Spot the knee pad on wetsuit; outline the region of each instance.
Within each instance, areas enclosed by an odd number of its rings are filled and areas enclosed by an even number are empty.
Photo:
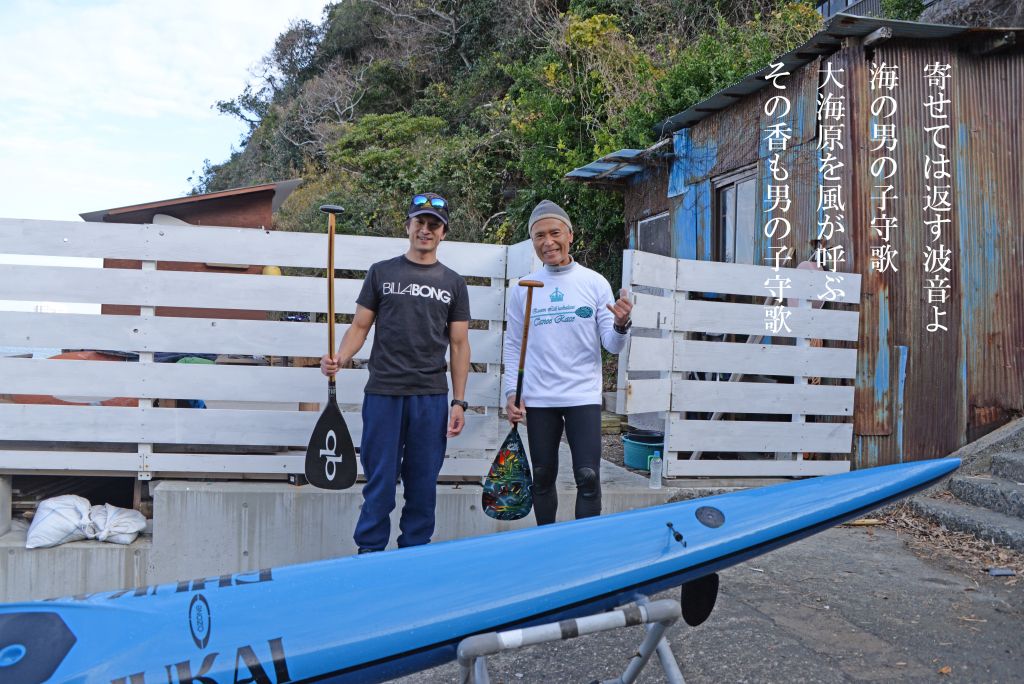
[[[548,493],[554,486],[557,473],[557,469],[541,466],[534,467],[534,489],[535,493],[544,494]]]
[[[574,475],[578,490],[581,496],[585,499],[594,499],[600,496],[600,491],[598,475],[596,471],[590,468],[585,467],[574,470]]]

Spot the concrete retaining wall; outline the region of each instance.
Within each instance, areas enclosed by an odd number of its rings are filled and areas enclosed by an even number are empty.
[[[131,546],[94,542],[75,542],[52,549],[24,549],[25,531],[17,528],[0,538],[0,601],[18,601],[114,590],[129,587],[203,577],[355,554],[352,536],[362,499],[360,486],[339,493],[308,487],[296,487],[282,483],[161,481],[153,486],[154,512],[152,537],[142,536]],[[440,485],[438,491],[436,542],[533,526],[533,515],[516,522],[499,522],[485,516],[480,509],[480,485]],[[605,463],[602,468],[604,514],[664,504],[677,491],[671,487],[649,490],[646,478]],[[572,519],[576,495],[566,455],[559,479],[559,520]],[[397,536],[401,497],[392,518],[392,544]]]
[[[258,483],[197,483],[168,481],[159,483],[154,492],[154,534],[150,583],[202,577],[354,554],[356,550],[352,537],[362,498],[360,486],[341,492],[330,492],[309,487],[296,488],[285,484]],[[516,522],[498,522],[484,515],[480,508],[481,487],[444,485],[438,487],[436,542],[534,526],[533,515]],[[665,503],[675,490],[604,487],[603,512],[611,513]],[[576,491],[563,487],[559,491],[559,519],[572,519]],[[392,515],[391,549],[395,547],[401,501]]]
[[[141,536],[132,544],[127,546],[93,541],[76,542],[49,549],[25,549],[26,530],[16,528],[0,538],[0,602],[43,599],[144,585],[149,572],[151,540],[148,536]]]

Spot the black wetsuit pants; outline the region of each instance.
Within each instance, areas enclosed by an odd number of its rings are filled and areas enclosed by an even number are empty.
[[[534,480],[534,509],[538,526],[555,522],[558,502],[556,486],[559,444],[564,429],[571,452],[574,478],[577,486],[575,519],[600,515],[601,508],[600,463],[601,457],[601,405],[594,405],[548,408],[528,407],[527,429]]]

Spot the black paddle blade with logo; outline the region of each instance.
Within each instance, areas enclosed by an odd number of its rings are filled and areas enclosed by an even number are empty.
[[[355,483],[357,475],[356,454],[350,434],[332,391],[327,405],[317,422],[306,450],[304,473],[307,480],[316,487],[333,490],[339,490],[349,488]]]
[[[494,459],[484,483],[482,498],[482,505],[486,516],[500,520],[518,520],[528,515],[533,507],[533,480],[525,449],[518,432],[517,426],[513,426]]]

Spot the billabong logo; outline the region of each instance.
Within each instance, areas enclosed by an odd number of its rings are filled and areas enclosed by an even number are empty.
[[[196,594],[191,601],[189,608],[189,625],[192,637],[197,647],[204,650],[209,642],[211,631],[211,617],[208,602],[202,594]]]
[[[337,454],[337,438],[334,430],[329,430],[325,438],[324,448],[320,449],[320,457],[325,458],[324,469],[325,475],[329,481],[333,481],[336,474],[337,464],[342,459]]]
[[[550,296],[550,302],[559,302],[563,301],[564,297],[564,293],[563,293],[556,287]]]
[[[432,298],[447,304],[451,302],[451,292],[437,288],[433,286],[416,284],[401,285],[403,283],[388,282],[382,283],[382,294],[386,296],[395,294],[412,296],[417,297]]]
[[[590,318],[594,313],[592,308],[585,306],[581,306],[575,310],[575,314],[581,318]]]

